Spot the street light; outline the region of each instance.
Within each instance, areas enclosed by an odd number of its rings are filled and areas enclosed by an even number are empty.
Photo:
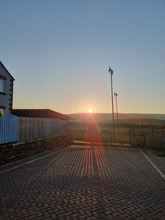
[[[112,109],[112,119],[113,133],[113,138],[115,134],[114,122],[115,118],[114,117],[114,106],[113,93],[114,95],[113,90],[113,78],[114,72],[111,68],[110,66],[108,70],[108,71],[110,75],[111,79],[111,95]]]
[[[108,71],[110,75],[111,79],[111,95],[112,109],[112,119],[114,122],[114,106],[113,93],[113,76],[114,72],[111,68],[110,66],[108,70]]]
[[[118,123],[119,118],[118,107],[118,93],[116,92],[114,92],[115,101],[116,109],[116,113],[117,125]]]

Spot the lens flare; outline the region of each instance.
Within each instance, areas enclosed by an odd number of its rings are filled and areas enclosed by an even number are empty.
[[[88,111],[88,113],[93,113],[93,109],[91,108],[89,108]]]

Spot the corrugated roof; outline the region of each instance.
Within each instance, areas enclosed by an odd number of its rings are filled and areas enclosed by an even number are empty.
[[[12,112],[15,115],[21,117],[28,117],[45,118],[58,118],[64,120],[66,120],[70,118],[66,115],[49,109],[13,109]]]

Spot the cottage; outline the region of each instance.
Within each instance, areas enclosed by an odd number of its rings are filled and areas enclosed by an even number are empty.
[[[9,72],[5,66],[0,61],[0,116],[10,113],[12,109],[13,103],[13,83],[14,79],[13,77]]]

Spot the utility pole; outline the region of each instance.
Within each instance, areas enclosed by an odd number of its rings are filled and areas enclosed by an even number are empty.
[[[113,94],[114,96],[113,89],[113,78],[114,72],[111,68],[110,66],[108,70],[108,71],[110,75],[111,79],[111,96],[112,110],[112,119],[113,133],[113,139],[115,135],[115,124],[114,109],[114,105]]]
[[[119,118],[118,105],[118,93],[116,91],[114,94],[115,100],[116,109],[116,113],[117,125],[118,123]]]

